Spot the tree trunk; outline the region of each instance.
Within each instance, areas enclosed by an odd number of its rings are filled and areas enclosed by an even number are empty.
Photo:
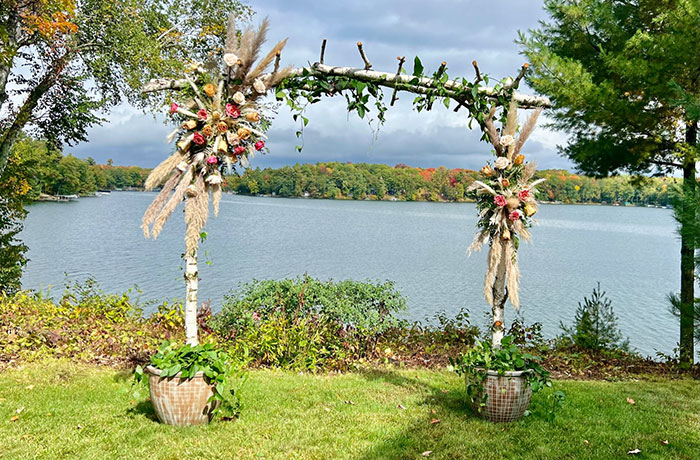
[[[493,303],[492,310],[493,314],[492,333],[492,344],[493,348],[499,348],[501,345],[501,341],[504,336],[504,316],[505,306],[508,296],[506,288],[506,256],[505,243],[498,238],[498,241],[493,244],[502,244],[501,257],[498,264],[496,275],[493,287]]]
[[[186,287],[185,320],[186,343],[194,346],[198,345],[197,314],[197,306],[198,278],[197,255],[196,252],[185,257],[186,267],[185,273]]]
[[[37,85],[32,89],[9,127],[0,138],[0,176],[2,176],[7,164],[13,146],[20,134],[22,130],[30,120],[33,112],[37,106],[40,99],[55,83],[69,61],[71,56],[66,54],[54,62],[54,63]]]
[[[692,364],[694,360],[694,306],[695,296],[694,292],[695,274],[694,260],[695,246],[695,237],[687,231],[687,227],[692,227],[694,223],[685,221],[685,219],[694,218],[698,214],[691,209],[683,209],[683,220],[681,224],[681,281],[680,304],[680,359],[682,364]],[[684,162],[683,173],[683,192],[693,192],[696,186],[695,167],[695,158],[690,158]],[[691,146],[697,146],[697,122],[686,124],[686,142]],[[687,200],[683,200],[683,207],[693,206]]]

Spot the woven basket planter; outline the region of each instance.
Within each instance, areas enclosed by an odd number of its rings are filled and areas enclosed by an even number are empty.
[[[502,377],[497,371],[489,370],[484,385],[484,390],[487,397],[484,405],[479,413],[479,403],[470,403],[473,411],[485,419],[492,422],[509,422],[520,419],[529,406],[531,399],[532,391],[527,381],[529,371],[506,371]]]
[[[150,397],[157,417],[163,423],[178,426],[205,424],[211,420],[213,410],[218,406],[218,401],[209,403],[209,399],[214,393],[213,387],[205,381],[203,372],[198,372],[190,379],[179,378],[179,373],[174,377],[170,378],[160,377],[161,371],[149,365],[146,370],[149,376]]]

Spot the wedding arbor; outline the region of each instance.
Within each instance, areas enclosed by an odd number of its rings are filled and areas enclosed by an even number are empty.
[[[229,17],[225,50],[213,50],[211,62],[189,63],[184,77],[154,79],[144,86],[143,92],[174,91],[170,114],[178,126],[169,136],[169,142],[177,139],[174,153],[153,170],[146,183],[146,190],[162,186],[161,191],[146,211],[142,223],[145,236],[156,237],[180,202],[185,201],[186,236],[185,269],[186,290],[185,323],[187,344],[198,344],[196,313],[198,281],[197,250],[201,232],[207,221],[211,196],[214,214],[218,214],[223,174],[238,167],[248,167],[250,158],[265,149],[266,133],[272,121],[269,115],[270,103],[263,99],[273,89],[277,100],[283,100],[301,116],[303,102],[316,103],[324,96],[345,94],[349,111],[356,110],[361,119],[374,105],[381,122],[387,109],[381,87],[392,89],[390,105],[394,105],[399,91],[417,94],[413,107],[418,110],[431,110],[436,101],[457,112],[464,109],[471,120],[476,121],[482,132],[482,139],[492,143],[495,160],[481,169],[481,179],[472,186],[479,212],[479,230],[468,252],[490,245],[484,295],[493,310],[493,344],[498,347],[503,336],[505,303],[509,298],[516,309],[519,305],[517,251],[520,237],[529,239],[528,228],[537,209],[535,199],[537,181],[531,181],[536,167],[520,153],[542,109],[551,106],[548,98],[526,95],[516,91],[528,68],[526,63],[515,78],[506,78],[491,87],[474,60],[475,79],[449,78],[445,61],[433,74],[426,74],[420,59],[416,57],[411,75],[404,70],[405,57],[399,57],[396,72],[374,71],[361,42],[356,43],[363,64],[362,68],[330,66],[324,63],[326,40],[322,41],[319,61],[307,68],[280,67],[281,54],[287,39],[276,44],[266,55],[259,59],[268,26],[266,19],[258,29],[249,28],[238,36],[233,17]],[[517,108],[535,110],[518,134]],[[500,130],[494,124],[499,121],[504,125]]]

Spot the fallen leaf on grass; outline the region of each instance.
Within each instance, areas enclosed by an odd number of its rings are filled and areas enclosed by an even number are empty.
[[[426,451],[422,453],[423,458],[424,457],[427,457],[431,455],[432,451]]]
[[[627,452],[628,455],[636,455],[642,452],[641,451],[640,449],[634,449]]]
[[[11,422],[17,422],[15,421],[19,420],[19,416],[17,415],[13,416],[10,419]]]
[[[344,402],[347,404],[352,405],[356,404],[353,401],[349,400],[348,400]]]
[[[635,403],[636,402],[632,399],[628,397],[627,396],[626,400],[629,404],[634,405]]]
[[[584,440],[584,444],[589,445],[589,441],[588,440]]]
[[[441,390],[443,394],[447,394],[448,392],[448,390]]]
[[[433,418],[430,423],[433,424],[439,424],[441,420],[439,419],[437,419]]]
[[[78,424],[76,427],[76,429],[80,430],[81,429],[83,428],[82,425]]]
[[[36,386],[33,384],[31,384],[27,386],[24,388],[27,390],[31,390]]]
[[[436,410],[435,409],[431,409],[431,414],[436,414]]]
[[[663,445],[668,445],[669,443],[669,441],[667,440],[659,440],[659,442]]]
[[[400,409],[404,410],[406,409],[402,404],[398,404],[397,408],[398,407]]]
[[[330,409],[328,407],[324,407],[324,409],[326,412],[330,412]]]
[[[20,414],[25,408],[23,407],[25,406],[21,407],[16,410],[16,414]]]

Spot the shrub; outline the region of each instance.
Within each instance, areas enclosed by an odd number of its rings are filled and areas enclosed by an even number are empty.
[[[592,294],[591,298],[584,297],[583,303],[579,302],[573,326],[568,328],[563,323],[559,323],[565,334],[564,339],[583,349],[602,350],[628,350],[629,346],[627,339],[623,340],[622,334],[618,328],[617,320],[612,307],[611,301],[606,295],[606,291],[601,291],[599,282]]]
[[[37,359],[46,356],[66,357],[85,361],[103,363],[119,363],[144,360],[164,340],[182,334],[182,310],[180,305],[160,304],[157,312],[146,318],[140,305],[129,298],[130,292],[122,294],[106,294],[101,291],[94,280],[90,279],[85,282],[69,284],[60,301],[55,302],[35,292],[21,291],[12,296],[0,295],[0,362]]]
[[[333,363],[340,365],[348,359],[365,356],[374,349],[380,334],[402,322],[394,314],[405,309],[406,300],[395,288],[394,283],[387,281],[383,283],[360,282],[349,280],[337,282],[314,279],[306,276],[294,279],[255,281],[242,285],[237,292],[233,292],[225,296],[222,311],[211,318],[209,324],[216,333],[231,340],[231,346],[246,354],[251,360],[261,364],[291,368],[315,369]]]
[[[448,316],[444,311],[440,311],[423,321],[417,321],[409,325],[399,325],[388,330],[381,337],[381,347],[391,358],[423,365],[438,363],[445,364],[449,356],[462,352],[474,345],[480,334],[479,328],[471,324],[468,311],[462,307],[454,317]]]

